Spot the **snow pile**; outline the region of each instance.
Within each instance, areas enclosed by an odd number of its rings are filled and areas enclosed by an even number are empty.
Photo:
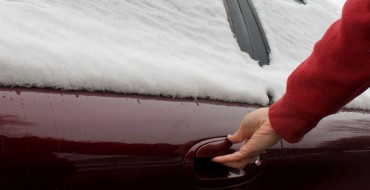
[[[271,65],[261,69],[246,53],[241,52],[230,29],[222,0],[155,0],[0,0],[0,84],[5,85],[48,87],[67,89],[101,90],[118,92],[185,97],[197,97],[253,103],[264,105],[268,103],[267,93],[273,94],[276,101],[285,91],[285,81],[290,72],[303,60],[308,56],[314,44],[333,21],[339,17],[338,11],[335,6],[329,5],[329,0],[311,0],[308,5],[300,5],[288,0],[254,0],[267,34],[271,50]],[[369,92],[361,98],[356,102],[362,102],[369,99]],[[366,102],[359,107],[370,109],[370,102]]]
[[[188,0],[184,1],[172,0],[99,0],[95,1],[87,0],[24,0],[22,1],[0,1],[0,26],[1,30],[0,39],[0,83],[7,85],[29,85],[42,87],[49,86],[67,89],[110,90],[108,91],[187,97],[208,97],[217,99],[265,104],[268,102],[265,83],[256,83],[261,77],[262,69],[246,54],[240,51],[228,24],[224,6],[221,0],[212,1],[206,0]]]
[[[335,4],[341,8],[342,8],[346,1],[347,0],[330,0],[331,2]]]

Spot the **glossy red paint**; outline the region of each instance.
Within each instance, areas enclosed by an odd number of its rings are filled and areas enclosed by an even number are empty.
[[[111,93],[69,92],[55,90],[25,89],[20,88],[14,89],[1,89],[1,116],[17,122],[27,122],[22,126],[4,122],[3,131],[7,136],[16,137],[34,136],[77,141],[105,142],[142,143],[152,144],[161,143],[180,144],[210,136],[212,137],[223,136],[237,128],[241,118],[246,113],[254,109],[254,106],[243,107],[243,105],[222,103],[218,102],[205,102],[193,100],[134,95],[120,95]]]
[[[235,131],[244,115],[259,107],[245,104],[238,104],[213,101],[185,99],[176,99],[161,97],[107,93],[63,91],[50,89],[20,88],[0,88],[0,189],[148,189],[154,187],[160,189],[195,189],[200,188],[190,184],[184,172],[185,157],[189,150],[197,150],[196,145],[205,141],[213,141]],[[302,142],[295,144],[283,143],[283,152],[279,144],[266,152],[263,169],[257,172],[261,174],[241,186],[237,185],[227,189],[348,189],[354,187],[358,189],[369,189],[370,168],[368,162],[370,158],[369,133],[370,127],[370,114],[349,111],[336,114],[324,119]],[[230,186],[229,182],[220,185]]]
[[[370,130],[370,114],[367,112],[348,111],[332,115],[322,120],[314,130],[307,134],[303,140],[296,144],[292,144],[284,143],[284,159],[282,163],[283,167],[283,179],[284,189],[370,189]]]
[[[160,97],[106,93],[61,91],[52,89],[2,88],[0,92],[0,178],[0,187],[4,188],[27,189],[120,189],[124,188],[135,189],[146,189],[154,187],[162,189],[190,189],[197,188],[189,186],[183,175],[183,160],[188,150],[200,141],[224,136],[236,130],[242,117],[248,112],[254,110],[254,106],[202,100],[176,99]],[[278,144],[276,153],[270,157],[280,156],[280,148]]]

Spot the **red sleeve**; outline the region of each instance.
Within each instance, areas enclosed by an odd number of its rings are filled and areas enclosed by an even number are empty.
[[[333,24],[328,30],[321,40],[317,42],[312,53],[289,77],[287,83],[287,89],[285,95],[278,101],[269,108],[269,116],[271,124],[275,131],[285,140],[292,143],[300,141],[306,133],[316,126],[319,121],[324,117],[334,113],[364,91],[369,88],[370,84],[370,0],[347,0],[342,13],[342,18]]]

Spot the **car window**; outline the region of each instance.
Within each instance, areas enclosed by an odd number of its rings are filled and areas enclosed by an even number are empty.
[[[269,59],[268,55],[269,53],[269,49],[267,41],[264,32],[252,3],[250,0],[225,0],[224,2],[228,15],[230,24],[241,50],[246,52],[254,59],[258,61],[260,66],[269,64]]]

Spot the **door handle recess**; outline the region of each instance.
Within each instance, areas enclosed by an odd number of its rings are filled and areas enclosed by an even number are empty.
[[[248,182],[256,177],[262,170],[264,166],[264,162],[261,156],[257,157],[254,164],[251,164],[240,170],[228,167],[218,163],[212,162],[211,159],[215,157],[232,153],[240,149],[243,144],[237,144],[233,145],[226,137],[220,137],[222,138],[209,139],[196,144],[189,150],[185,157],[183,165],[184,172],[184,176],[187,183],[192,186],[202,188],[221,188],[241,185]]]

